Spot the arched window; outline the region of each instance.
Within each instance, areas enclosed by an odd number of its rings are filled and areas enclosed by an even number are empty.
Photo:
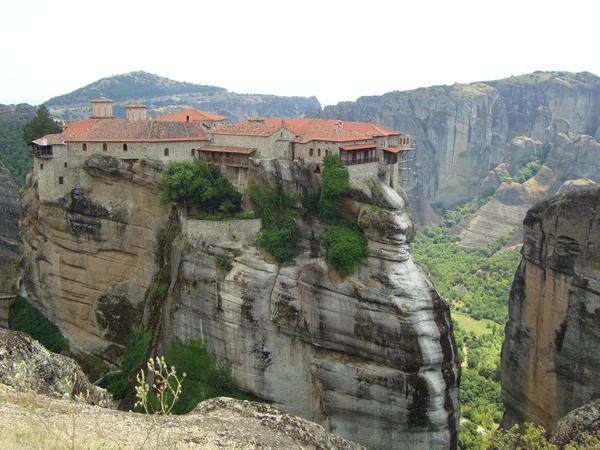
[[[328,156],[329,154],[329,149],[326,149],[325,152],[325,156]]]
[[[127,151],[128,150],[128,146],[127,143],[123,143],[123,151]]]
[[[87,145],[88,144],[84,143],[82,145],[82,151],[87,151]]]
[[[319,147],[318,151],[318,155],[320,158],[321,154],[321,150]]]
[[[194,157],[195,157],[195,149],[192,148],[191,151],[191,156]]]
[[[164,150],[164,156],[169,156],[169,150],[170,149],[166,148]]]
[[[108,146],[107,143],[103,143],[102,149],[103,147],[103,151],[107,151],[108,150]]]
[[[309,151],[309,156],[312,157],[314,153],[314,151],[311,147]]]

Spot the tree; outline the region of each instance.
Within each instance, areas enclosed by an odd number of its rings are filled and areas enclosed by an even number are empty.
[[[55,134],[61,132],[60,126],[53,120],[46,106],[42,105],[38,107],[38,108],[35,116],[25,123],[23,130],[23,137],[27,145],[32,141],[48,134]]]
[[[182,202],[186,208],[191,205],[204,212],[214,214],[215,212],[230,213],[241,209],[241,194],[237,192],[229,180],[223,176],[217,166],[205,162],[200,159],[193,162],[174,162],[168,163],[163,173],[161,181],[165,189],[159,193],[159,201],[164,204],[171,202]]]

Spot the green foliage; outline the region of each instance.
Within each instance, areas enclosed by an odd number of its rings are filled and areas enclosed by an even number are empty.
[[[474,199],[467,203],[460,205],[453,209],[448,209],[444,211],[443,216],[443,226],[448,229],[453,227],[476,210],[478,206],[476,197]]]
[[[33,306],[21,296],[17,294],[15,298],[10,302],[11,325],[12,330],[22,331],[38,341],[49,350],[56,353],[69,349],[69,341],[63,336],[58,327],[46,318]]]
[[[187,373],[182,382],[182,390],[179,401],[171,411],[175,414],[184,414],[192,410],[199,402],[214,397],[225,396],[240,399],[251,399],[251,396],[238,390],[232,381],[230,365],[220,360],[206,349],[204,342],[200,339],[182,341],[175,338],[165,349],[164,356],[168,366],[175,366],[179,372]]]
[[[161,182],[164,188],[159,194],[159,201],[164,204],[172,201],[177,202],[183,202],[184,206],[194,206],[203,212],[212,214],[216,212],[227,214],[237,211],[241,209],[241,194],[237,192],[229,180],[223,176],[217,166],[197,159],[193,162],[169,162],[162,174]]]
[[[357,226],[352,224],[343,223],[339,225],[331,225],[326,232],[323,240],[328,260],[339,275],[344,276],[354,272],[360,261],[369,256],[368,242],[366,237]]]
[[[88,102],[97,97],[104,96],[116,101],[122,101],[135,98],[136,99],[164,96],[170,96],[187,93],[211,93],[225,91],[223,88],[176,81],[141,71],[128,73],[104,78],[70,93],[52,98],[45,103],[49,105],[69,105]]]
[[[496,190],[497,189],[493,187],[489,187],[485,189],[484,189],[482,193],[481,194],[481,198],[483,199],[488,198],[493,196]]]
[[[319,203],[321,196],[321,189],[319,188],[316,189],[308,188],[305,195],[302,199],[302,204],[304,208],[308,211],[313,214],[319,214]]]
[[[224,256],[218,255],[216,257],[216,264],[217,268],[227,272],[231,270],[232,266],[232,262],[230,258]]]
[[[301,249],[302,233],[297,223],[297,213],[293,208],[296,202],[294,198],[285,192],[282,183],[279,182],[269,190],[263,191],[260,186],[251,180],[248,189],[248,194],[254,203],[257,215],[262,219],[263,229],[257,234],[257,240],[260,245],[279,262],[290,261],[298,255]]]
[[[236,214],[233,218],[235,220],[251,220],[256,219],[256,216],[254,212],[249,212],[247,213],[240,213]]]
[[[8,119],[0,117],[0,160],[5,167],[10,171],[12,178],[19,187],[24,183],[26,174],[32,169],[32,159],[29,155],[29,150],[23,139],[23,128],[25,124],[25,120],[12,119]]]
[[[338,196],[343,194],[350,189],[349,177],[349,173],[346,167],[343,166],[338,155],[336,154],[331,154],[324,156],[323,161],[324,166],[323,171],[323,178],[321,190],[322,192],[322,196],[329,197]]]
[[[38,108],[35,116],[24,124],[23,131],[23,138],[26,144],[28,144],[32,141],[48,134],[55,134],[61,132],[60,126],[53,120],[46,106],[42,105],[38,107]]]
[[[533,153],[529,158],[529,160],[525,167],[522,167],[512,178],[505,169],[499,179],[503,183],[510,183],[512,182],[523,183],[534,176],[545,162],[551,145],[547,144],[540,148],[539,146],[535,146]]]
[[[96,383],[101,387],[105,388],[112,394],[115,399],[120,399],[124,398],[130,388],[136,373],[142,366],[145,360],[146,356],[152,336],[151,331],[141,331],[130,338],[128,345],[123,355],[120,359],[121,367],[120,371],[109,373]]]

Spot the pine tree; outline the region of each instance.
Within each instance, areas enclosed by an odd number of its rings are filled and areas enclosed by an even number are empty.
[[[23,137],[27,145],[34,140],[49,134],[60,133],[60,127],[52,118],[46,106],[42,105],[38,107],[35,117],[26,122],[26,123],[23,129]]]

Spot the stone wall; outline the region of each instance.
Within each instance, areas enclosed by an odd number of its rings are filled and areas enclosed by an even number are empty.
[[[210,221],[182,218],[182,232],[191,243],[197,248],[202,248],[206,245],[225,242],[238,242],[244,245],[253,245],[256,241],[256,235],[262,226],[261,219],[221,221]]]

